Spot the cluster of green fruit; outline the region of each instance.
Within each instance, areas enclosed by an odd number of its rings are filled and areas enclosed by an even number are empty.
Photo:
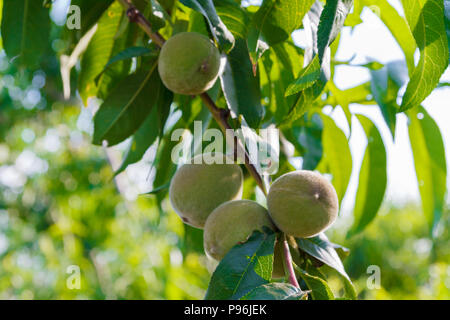
[[[268,210],[256,202],[242,199],[243,185],[243,174],[239,165],[227,160],[226,155],[218,155],[223,161],[219,163],[206,164],[202,155],[193,158],[191,162],[181,166],[172,179],[169,191],[169,198],[174,209],[184,222],[194,227],[204,229],[204,247],[207,255],[216,260],[221,260],[233,246],[246,241],[255,230],[262,231],[266,227],[276,231],[280,230],[288,236],[304,238],[316,235],[331,225],[337,217],[338,207],[338,198],[332,185],[319,174],[309,171],[296,171],[281,176],[271,185],[267,198]],[[200,94],[211,88],[217,79],[220,67],[220,52],[208,37],[192,32],[184,32],[171,37],[163,46],[159,57],[158,68],[162,81],[167,88],[178,94],[193,95]],[[284,273],[281,242],[275,244],[273,278],[282,277]]]
[[[241,167],[229,160],[227,156],[221,155],[223,162],[207,164],[204,155],[198,155],[178,169],[171,181],[169,192],[169,197],[173,208],[185,223],[195,227],[204,229],[204,248],[207,255],[217,260],[221,260],[233,246],[239,243],[244,243],[255,230],[263,231],[264,226],[275,231],[279,230],[290,236],[304,238],[315,236],[330,226],[337,217],[338,207],[338,201],[336,193],[332,185],[323,177],[319,174],[311,171],[301,170],[288,173],[281,176],[272,183],[267,198],[267,209],[255,201],[242,199],[243,185],[243,173]],[[282,277],[284,273],[282,258],[282,245],[277,242],[275,249],[274,269],[273,274],[274,278]],[[219,158],[214,154],[215,159]]]

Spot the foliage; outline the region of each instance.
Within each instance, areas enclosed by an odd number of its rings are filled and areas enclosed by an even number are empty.
[[[403,112],[409,119],[409,133],[426,223],[414,225],[425,241],[433,241],[433,265],[441,272],[448,267],[439,250],[439,242],[447,240],[448,233],[438,229],[445,222],[446,170],[445,152],[439,128],[420,104],[436,87],[449,62],[449,30],[447,1],[433,0],[403,1],[404,17],[386,1],[350,0],[307,1],[265,0],[258,6],[245,6],[238,0],[133,1],[144,17],[161,36],[166,39],[182,31],[199,32],[211,38],[224,56],[224,69],[217,84],[207,93],[219,110],[231,110],[231,127],[260,129],[276,125],[287,145],[295,146],[294,153],[282,148],[277,176],[293,170],[290,160],[302,157],[302,168],[330,174],[341,201],[346,193],[353,165],[346,136],[324,107],[343,108],[351,132],[353,120],[361,122],[368,141],[360,172],[353,224],[348,233],[334,236],[354,249],[343,265],[342,260],[346,249],[333,243],[323,234],[311,239],[296,239],[291,245],[300,289],[271,278],[275,233],[255,233],[246,243],[237,245],[218,265],[209,282],[201,245],[201,231],[185,226],[168,207],[166,187],[177,167],[169,160],[174,143],[169,139],[174,129],[192,129],[196,120],[202,120],[203,129],[222,127],[215,114],[213,119],[200,97],[175,96],[163,86],[157,71],[158,42],[128,19],[124,1],[71,1],[82,9],[81,29],[71,30],[50,21],[51,2],[34,0],[1,0],[0,144],[7,155],[1,160],[0,234],[6,237],[6,249],[1,252],[0,292],[3,298],[135,298],[306,299],[356,298],[356,292],[350,279],[362,279],[363,271],[357,268],[364,254],[377,255],[373,263],[385,266],[404,257],[393,257],[389,250],[406,250],[411,233],[381,240],[376,237],[407,219],[421,219],[408,212],[391,215],[379,225],[376,219],[382,205],[387,183],[385,142],[371,119],[352,112],[349,106],[353,102],[378,107],[394,137],[396,115]],[[367,83],[342,91],[333,78],[336,66],[351,62],[335,60],[341,28],[358,26],[363,7],[380,6],[380,18],[393,35],[405,55],[405,60],[383,66],[374,60],[358,66],[369,69],[372,77]],[[150,152],[153,156],[153,195],[133,201],[125,200],[114,187],[125,168],[143,159]],[[94,101],[100,102],[88,131],[93,145],[87,145],[75,123],[76,103],[91,107]],[[387,273],[386,291],[397,285],[401,294],[424,283],[411,280],[412,270],[403,281],[395,271]],[[83,271],[83,285],[80,291],[67,290],[64,269],[69,265],[79,265]],[[115,172],[106,164],[102,144],[107,153],[126,142],[129,148]],[[42,171],[17,172],[18,160],[25,152]],[[290,34],[299,28],[308,34],[310,41],[298,46]],[[246,175],[245,196],[256,199],[258,194],[251,176]],[[7,185],[5,173],[18,175]],[[414,53],[417,49],[420,54],[418,64],[414,66]],[[395,290],[383,297],[400,297]],[[359,297],[373,297],[363,289]],[[439,287],[436,296],[446,298]],[[52,150],[50,139],[59,141]],[[39,103],[29,97],[39,95]],[[70,94],[63,103],[63,92]],[[409,71],[403,77],[401,68]],[[423,272],[424,264],[416,267]]]

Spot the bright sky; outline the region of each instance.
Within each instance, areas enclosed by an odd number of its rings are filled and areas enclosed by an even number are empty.
[[[409,201],[419,201],[419,193],[415,175],[413,159],[408,137],[406,116],[399,114],[397,120],[396,141],[393,142],[388,129],[378,108],[359,105],[352,105],[351,110],[365,115],[372,119],[380,130],[388,152],[388,182],[387,199],[397,204]],[[367,62],[367,58],[384,63],[397,60],[403,60],[404,56],[400,48],[388,30],[376,15],[366,8],[362,15],[363,23],[359,25],[351,32],[350,28],[343,28],[340,46],[335,59],[344,61],[349,59],[356,53],[355,64]],[[450,168],[450,127],[449,123],[450,117],[450,87],[437,89],[423,102],[424,106],[437,123],[442,133],[447,155],[447,167]],[[363,130],[356,120],[353,127],[353,131],[350,141],[350,146],[353,157],[354,167],[349,189],[343,203],[343,210],[348,211],[353,206],[358,180],[358,173],[363,157],[367,141]],[[367,69],[363,68],[343,66],[337,66],[334,82],[341,89],[349,88],[369,80],[369,73]],[[340,109],[333,112],[332,116],[343,130],[348,134],[348,127],[343,113]],[[441,78],[441,82],[450,82],[450,67]],[[399,0],[389,0],[391,4],[402,11]],[[300,34],[295,37],[295,41],[301,41],[302,35]],[[449,174],[447,180],[447,185],[450,186]]]

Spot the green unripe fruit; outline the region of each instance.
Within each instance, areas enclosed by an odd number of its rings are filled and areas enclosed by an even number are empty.
[[[166,41],[161,50],[158,64],[158,68],[161,79],[165,86],[170,90],[176,93],[188,95],[197,95],[211,88],[214,84],[219,74],[220,62],[220,55],[219,51],[212,41],[207,37],[201,34],[193,32],[183,32],[177,34]]]
[[[221,260],[232,247],[239,243],[245,243],[255,230],[263,231],[263,227],[267,227],[271,229],[275,229],[266,209],[254,201],[248,200],[237,200],[224,203],[215,209],[207,219],[204,230],[204,246],[206,254],[217,260]]]
[[[225,155],[219,155],[223,158],[221,164],[206,164],[202,155],[198,155],[189,162],[181,166],[172,178],[169,189],[169,197],[172,207],[185,223],[198,228],[203,228],[207,218],[212,211],[221,204],[227,201],[241,198],[243,189],[243,172],[238,164],[226,164],[227,158]]]
[[[273,221],[280,230],[289,235],[302,238],[308,238],[316,235],[328,228],[336,219],[338,212],[338,198],[335,190],[331,183],[321,175],[311,171],[302,170],[291,172],[283,175],[274,181],[270,188],[267,199],[268,209]]]

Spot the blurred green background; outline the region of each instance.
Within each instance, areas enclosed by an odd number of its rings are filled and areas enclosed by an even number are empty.
[[[0,299],[202,299],[210,277],[211,265],[203,253],[201,231],[184,225],[165,199],[160,205],[155,196],[136,196],[138,192],[133,189],[133,172],[127,172],[114,179],[113,168],[120,156],[90,144],[90,113],[95,106],[82,110],[78,101],[62,102],[62,91],[57,54],[66,48],[58,38],[63,29],[53,24],[52,45],[42,64],[45,71],[30,72],[16,69],[0,50]],[[428,236],[427,223],[418,201],[398,207],[387,203],[374,221],[363,233],[348,240],[345,236],[352,222],[350,217],[342,216],[334,227],[327,232],[330,240],[350,248],[350,255],[343,261],[361,299],[450,299],[450,239],[448,229],[450,214],[446,214],[439,232],[433,242]],[[381,273],[381,288],[369,289],[370,275],[366,269],[372,265],[379,266]],[[67,283],[71,275],[69,266],[78,266],[81,271],[80,289],[70,289]],[[143,181],[150,181],[153,174],[148,165],[135,170]],[[334,289],[340,290],[337,278]]]

